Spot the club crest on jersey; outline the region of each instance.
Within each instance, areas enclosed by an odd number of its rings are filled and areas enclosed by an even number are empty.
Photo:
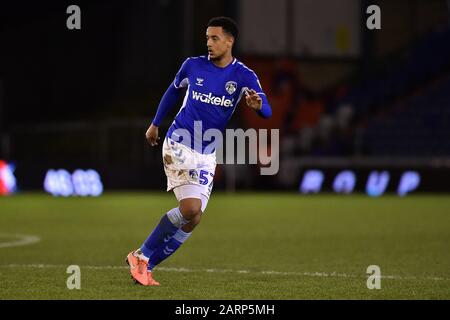
[[[233,81],[229,81],[225,84],[225,88],[227,92],[231,95],[232,94],[236,91],[237,87],[237,83]]]

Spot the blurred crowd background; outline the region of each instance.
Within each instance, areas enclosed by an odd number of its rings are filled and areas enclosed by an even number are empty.
[[[364,181],[371,170],[392,170],[393,179],[406,169],[421,172],[425,191],[450,191],[445,182],[450,175],[450,2],[445,0],[314,0],[162,0],[98,1],[60,1],[12,2],[0,6],[0,159],[14,165],[18,188],[24,190],[41,189],[47,169],[93,168],[99,172],[106,189],[164,189],[165,182],[160,149],[153,149],[146,142],[144,134],[156,111],[160,99],[186,57],[206,54],[205,25],[211,17],[223,15],[233,17],[241,28],[234,54],[257,73],[273,109],[273,117],[268,120],[261,119],[241,103],[230,124],[230,128],[276,128],[280,130],[280,172],[274,176],[259,176],[258,165],[218,166],[216,174],[215,189],[271,189],[298,190],[305,169],[329,170],[331,180],[340,170],[349,169],[359,172]],[[371,30],[366,27],[367,6],[377,4],[381,10],[381,30]],[[67,6],[75,4],[81,8],[81,30],[67,30]],[[179,107],[175,106],[159,131],[164,135]]]

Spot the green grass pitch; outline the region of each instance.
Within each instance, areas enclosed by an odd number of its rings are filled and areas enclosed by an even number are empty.
[[[178,251],[155,270],[155,278],[163,284],[159,287],[144,287],[133,284],[124,262],[125,255],[144,241],[163,213],[177,205],[172,193],[156,192],[152,193],[108,193],[99,198],[56,198],[43,194],[24,194],[0,198],[0,299],[450,299],[450,198],[446,196],[416,195],[403,198],[384,196],[376,199],[361,195],[344,196],[332,195],[303,196],[296,194],[268,193],[213,193],[202,221],[189,240]],[[81,290],[69,290],[66,286],[68,265],[78,265],[81,269]],[[381,270],[381,289],[369,290],[366,286],[368,265],[378,265]],[[10,247],[11,243],[18,241],[17,234],[38,236],[41,241],[31,244]]]

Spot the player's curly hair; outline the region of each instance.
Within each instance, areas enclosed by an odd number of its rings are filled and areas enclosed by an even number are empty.
[[[238,26],[236,22],[232,19],[228,17],[222,16],[218,17],[215,17],[209,20],[207,27],[222,27],[224,31],[225,32],[233,36],[233,37],[236,41],[238,34]]]

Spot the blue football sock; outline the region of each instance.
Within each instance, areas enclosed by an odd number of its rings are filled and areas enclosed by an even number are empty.
[[[150,258],[149,262],[148,269],[151,270],[157,265],[159,264],[170,256],[188,239],[191,234],[185,232],[180,228],[168,242],[162,245],[156,250],[155,250]]]
[[[167,242],[177,231],[179,227],[173,224],[169,218],[171,212],[180,209],[174,208],[162,217],[159,223],[141,247],[141,251],[146,257],[150,257],[158,247]]]

